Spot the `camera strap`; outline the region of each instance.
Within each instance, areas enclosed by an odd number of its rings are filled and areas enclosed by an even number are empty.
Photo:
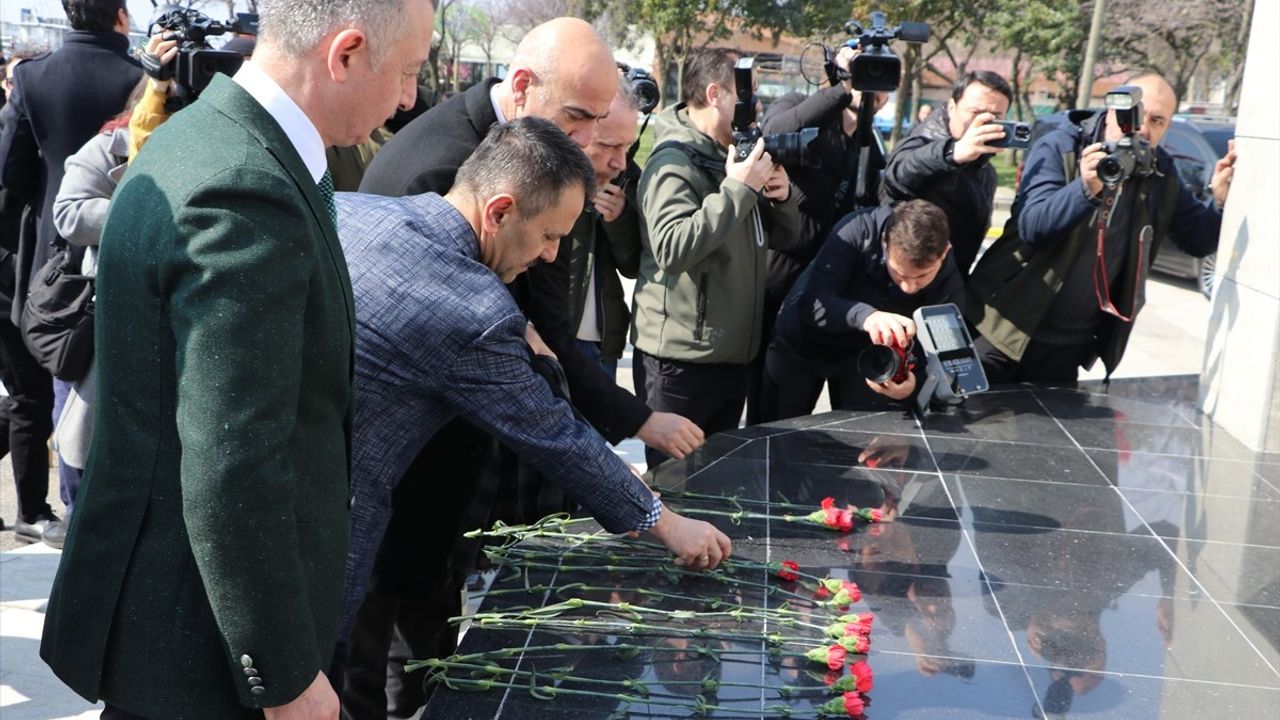
[[[1102,206],[1097,213],[1096,236],[1096,247],[1093,268],[1093,277],[1096,297],[1100,310],[1126,323],[1132,323],[1136,314],[1135,310],[1129,316],[1122,313],[1114,304],[1111,297],[1105,252],[1105,236],[1115,210],[1115,206],[1121,191],[1121,186],[1104,186]],[[1146,242],[1146,233],[1138,233],[1138,258],[1144,257],[1142,245]],[[1141,283],[1135,282],[1135,298]],[[1139,267],[1135,272],[1142,272]]]

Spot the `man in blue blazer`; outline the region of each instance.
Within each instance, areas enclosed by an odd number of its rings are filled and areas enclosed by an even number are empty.
[[[344,631],[360,607],[368,575],[391,514],[390,494],[421,447],[450,420],[461,416],[492,434],[547,477],[559,483],[611,533],[648,531],[677,556],[676,562],[695,568],[714,568],[732,551],[728,537],[708,523],[687,519],[666,508],[591,427],[576,419],[572,410],[531,367],[523,316],[504,285],[538,262],[554,262],[561,239],[570,233],[596,183],[590,163],[580,148],[549,120],[527,117],[494,128],[458,171],[454,186],[444,197],[431,193],[400,198],[345,194],[339,197],[339,225],[355,291],[357,324],[357,406],[354,443],[352,529],[344,601]],[[407,478],[441,488],[455,477]],[[448,552],[448,547],[422,547],[421,554]]]
[[[62,680],[85,698],[106,700],[106,718],[337,718],[338,698],[323,674],[336,646],[347,531],[354,350],[354,311],[346,265],[338,239],[324,147],[359,143],[397,109],[413,105],[417,72],[428,51],[434,12],[429,0],[369,0],[360,4],[322,0],[279,0],[263,4],[257,53],[232,79],[216,76],[199,100],[158,128],[117,189],[103,236],[97,279],[96,355],[100,396],[85,480],[49,604],[40,653]]]

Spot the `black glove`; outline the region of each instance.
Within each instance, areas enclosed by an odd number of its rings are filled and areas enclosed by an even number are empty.
[[[174,76],[176,62],[172,62],[167,64],[162,64],[159,57],[141,50],[137,55],[139,61],[145,73],[150,77],[158,81],[165,81],[172,80]]]

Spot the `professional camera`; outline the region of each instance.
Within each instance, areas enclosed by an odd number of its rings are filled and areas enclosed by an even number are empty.
[[[906,381],[910,372],[914,369],[913,352],[914,342],[905,347],[895,343],[891,345],[871,345],[860,352],[857,361],[858,368],[863,377],[874,383],[881,384],[891,381],[897,385]]]
[[[617,62],[618,69],[623,73],[624,79],[631,86],[639,101],[639,113],[645,115],[652,113],[658,106],[660,102],[660,92],[659,87],[652,74],[641,68],[634,68],[622,62]]]
[[[257,34],[258,15],[240,12],[234,20],[222,23],[194,9],[167,4],[159,7],[151,20],[149,33],[162,29],[165,38],[179,41],[179,51],[171,66],[164,68],[163,73],[174,80],[175,94],[166,107],[172,112],[195,100],[217,73],[233,75],[243,63],[243,57],[238,53],[212,49],[208,42],[208,38],[230,33]]]
[[[888,46],[893,39],[901,39],[907,42],[922,43],[928,40],[930,33],[929,24],[920,22],[904,22],[893,28],[888,28],[885,13],[876,11],[871,13],[870,28],[852,20],[845,24],[845,30],[855,38],[847,43],[852,47],[861,47],[861,53],[852,59],[848,75],[854,90],[865,92],[892,92],[898,88],[901,72],[901,61]]]
[[[1107,156],[1100,160],[1096,168],[1098,178],[1107,186],[1116,186],[1122,183],[1129,177],[1146,177],[1155,173],[1155,152],[1146,138],[1138,134],[1143,117],[1142,90],[1139,86],[1125,85],[1111,90],[1105,97],[1106,108],[1113,111],[1119,128],[1124,135],[1121,139],[1104,145]]]
[[[737,61],[734,71],[737,99],[732,123],[735,159],[741,161],[748,157],[758,140],[763,136],[765,152],[769,153],[774,163],[779,165],[794,166],[804,165],[817,166],[820,161],[810,150],[810,146],[818,137],[818,128],[804,128],[798,132],[763,135],[756,125],[756,100],[753,87],[753,69],[754,58],[742,58]]]

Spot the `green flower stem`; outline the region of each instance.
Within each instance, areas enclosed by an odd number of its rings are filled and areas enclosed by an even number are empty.
[[[685,499],[718,502],[726,502],[740,509],[742,504],[776,508],[785,508],[805,510],[812,510],[813,506],[787,502],[779,502],[744,498],[737,495],[729,496],[701,493],[689,491],[666,489],[660,489],[664,501],[670,499]]]
[[[656,653],[686,653],[697,654],[721,662],[741,662],[759,665],[753,660],[722,659],[722,656],[744,656],[754,658],[762,654],[759,650],[709,648],[704,646],[680,648],[622,643],[611,645],[606,644],[556,643],[544,645],[512,648],[504,648],[461,655],[450,656],[449,660],[456,661],[486,660],[496,658],[513,658],[519,656],[527,658],[545,657],[535,654],[545,652],[555,653],[608,650],[613,652],[638,653],[642,651]],[[803,653],[782,653],[773,648],[764,653],[773,656],[784,656],[804,657]],[[410,672],[425,666],[430,661],[421,661],[408,664],[405,671]]]
[[[675,594],[646,588],[602,586],[596,586],[574,583],[560,587],[541,585],[488,591],[488,596],[521,593],[529,594],[554,591],[558,594],[572,590],[586,592],[628,592],[658,599],[675,599],[708,604],[714,607],[728,605],[723,599]],[[733,617],[741,613],[744,618],[762,620],[815,629],[825,629],[827,625],[804,622],[800,618],[807,616],[791,609],[785,603],[777,608],[761,608],[732,605],[734,610],[694,613],[695,617],[713,616],[717,613]],[[630,611],[659,611],[655,608],[647,608],[627,603],[595,603],[599,606],[616,611],[623,609]],[[456,622],[469,619],[473,616],[457,616],[449,621]],[[681,613],[694,611],[663,611],[661,612]],[[578,599],[569,597],[567,603]],[[586,603],[596,601],[582,601]]]
[[[812,519],[807,515],[801,515],[783,514],[779,515],[747,511],[737,511],[733,512],[718,510],[684,507],[681,512],[682,515],[691,516],[712,516],[729,518],[733,524],[738,525],[745,519],[757,519],[780,520],[787,522],[809,525],[815,527],[840,532],[823,523]]]
[[[656,546],[650,546],[662,552],[651,555],[634,552],[634,548],[623,545],[615,545],[621,552],[611,552],[598,548],[577,546],[560,551],[525,548],[517,546],[497,547],[487,548],[485,552],[492,559],[504,558],[513,555],[524,558],[545,559],[560,559],[565,557],[602,559],[612,564],[624,564],[633,563],[638,560],[656,560],[665,566],[669,565],[679,569],[674,563],[674,559],[666,549]],[[758,570],[773,574],[777,573],[781,567],[754,560],[730,557],[722,561],[721,568],[728,569]],[[826,579],[801,570],[795,572],[800,577],[819,582]],[[645,566],[652,568],[651,563]]]
[[[785,595],[805,602],[815,607],[821,607],[820,602],[811,597],[773,585],[734,578],[717,571],[692,571],[674,567],[659,569],[655,572],[671,573],[685,576],[705,578],[737,586],[759,588],[767,595]],[[598,571],[603,570],[616,573],[653,573],[656,569],[649,567],[635,567],[612,565],[573,565],[527,562],[522,562],[519,567],[566,571]],[[503,563],[514,567],[516,563]]]
[[[625,621],[621,623],[583,618],[573,619],[547,618],[486,617],[473,620],[475,626],[492,629],[540,629],[572,633],[593,632],[597,634],[710,639],[750,642],[765,642],[772,646],[797,645],[808,647],[829,642],[825,637],[811,638],[785,636],[778,634],[742,633],[714,631],[696,627],[667,626]]]
[[[663,686],[697,686],[709,693],[728,687],[756,690],[774,690],[783,698],[810,693],[840,694],[829,685],[798,686],[793,685],[771,686],[749,683],[729,682],[711,679],[697,680],[669,680],[650,682],[633,679],[620,680],[577,676],[560,670],[538,671],[529,671],[503,667],[494,663],[472,663],[433,659],[422,663],[422,667],[443,672],[454,670],[470,671],[474,680],[481,674],[518,678],[533,678],[542,677],[557,681],[584,684],[614,686],[636,691],[647,697],[686,697],[662,693],[654,693],[650,686],[656,684]]]
[[[732,610],[703,612],[686,610],[669,610],[636,605],[629,603],[610,603],[579,598],[570,598],[562,602],[540,608],[509,608],[501,612],[478,613],[450,618],[448,622],[457,623],[469,620],[476,621],[488,618],[501,618],[512,617],[512,611],[519,610],[520,617],[537,616],[556,617],[566,612],[581,609],[594,609],[607,613],[639,619],[643,615],[655,615],[679,621],[720,618],[740,622],[755,620],[775,622],[797,627],[806,627],[824,631],[830,626],[800,621],[802,614],[783,607],[772,609],[738,607]]]
[[[589,690],[579,690],[545,685],[539,686],[532,678],[528,685],[482,679],[467,679],[444,675],[437,675],[435,680],[452,689],[471,690],[486,690],[501,689],[526,690],[535,698],[549,700],[561,695],[583,697],[609,698],[631,705],[656,705],[690,710],[697,716],[705,716],[714,712],[718,718],[734,717],[757,718],[762,716],[762,710],[748,711],[707,703],[701,696],[693,702],[662,698],[651,698],[623,693],[608,693]],[[815,718],[838,717],[821,708],[799,709],[783,706],[771,706],[763,709],[763,716],[793,718]]]

